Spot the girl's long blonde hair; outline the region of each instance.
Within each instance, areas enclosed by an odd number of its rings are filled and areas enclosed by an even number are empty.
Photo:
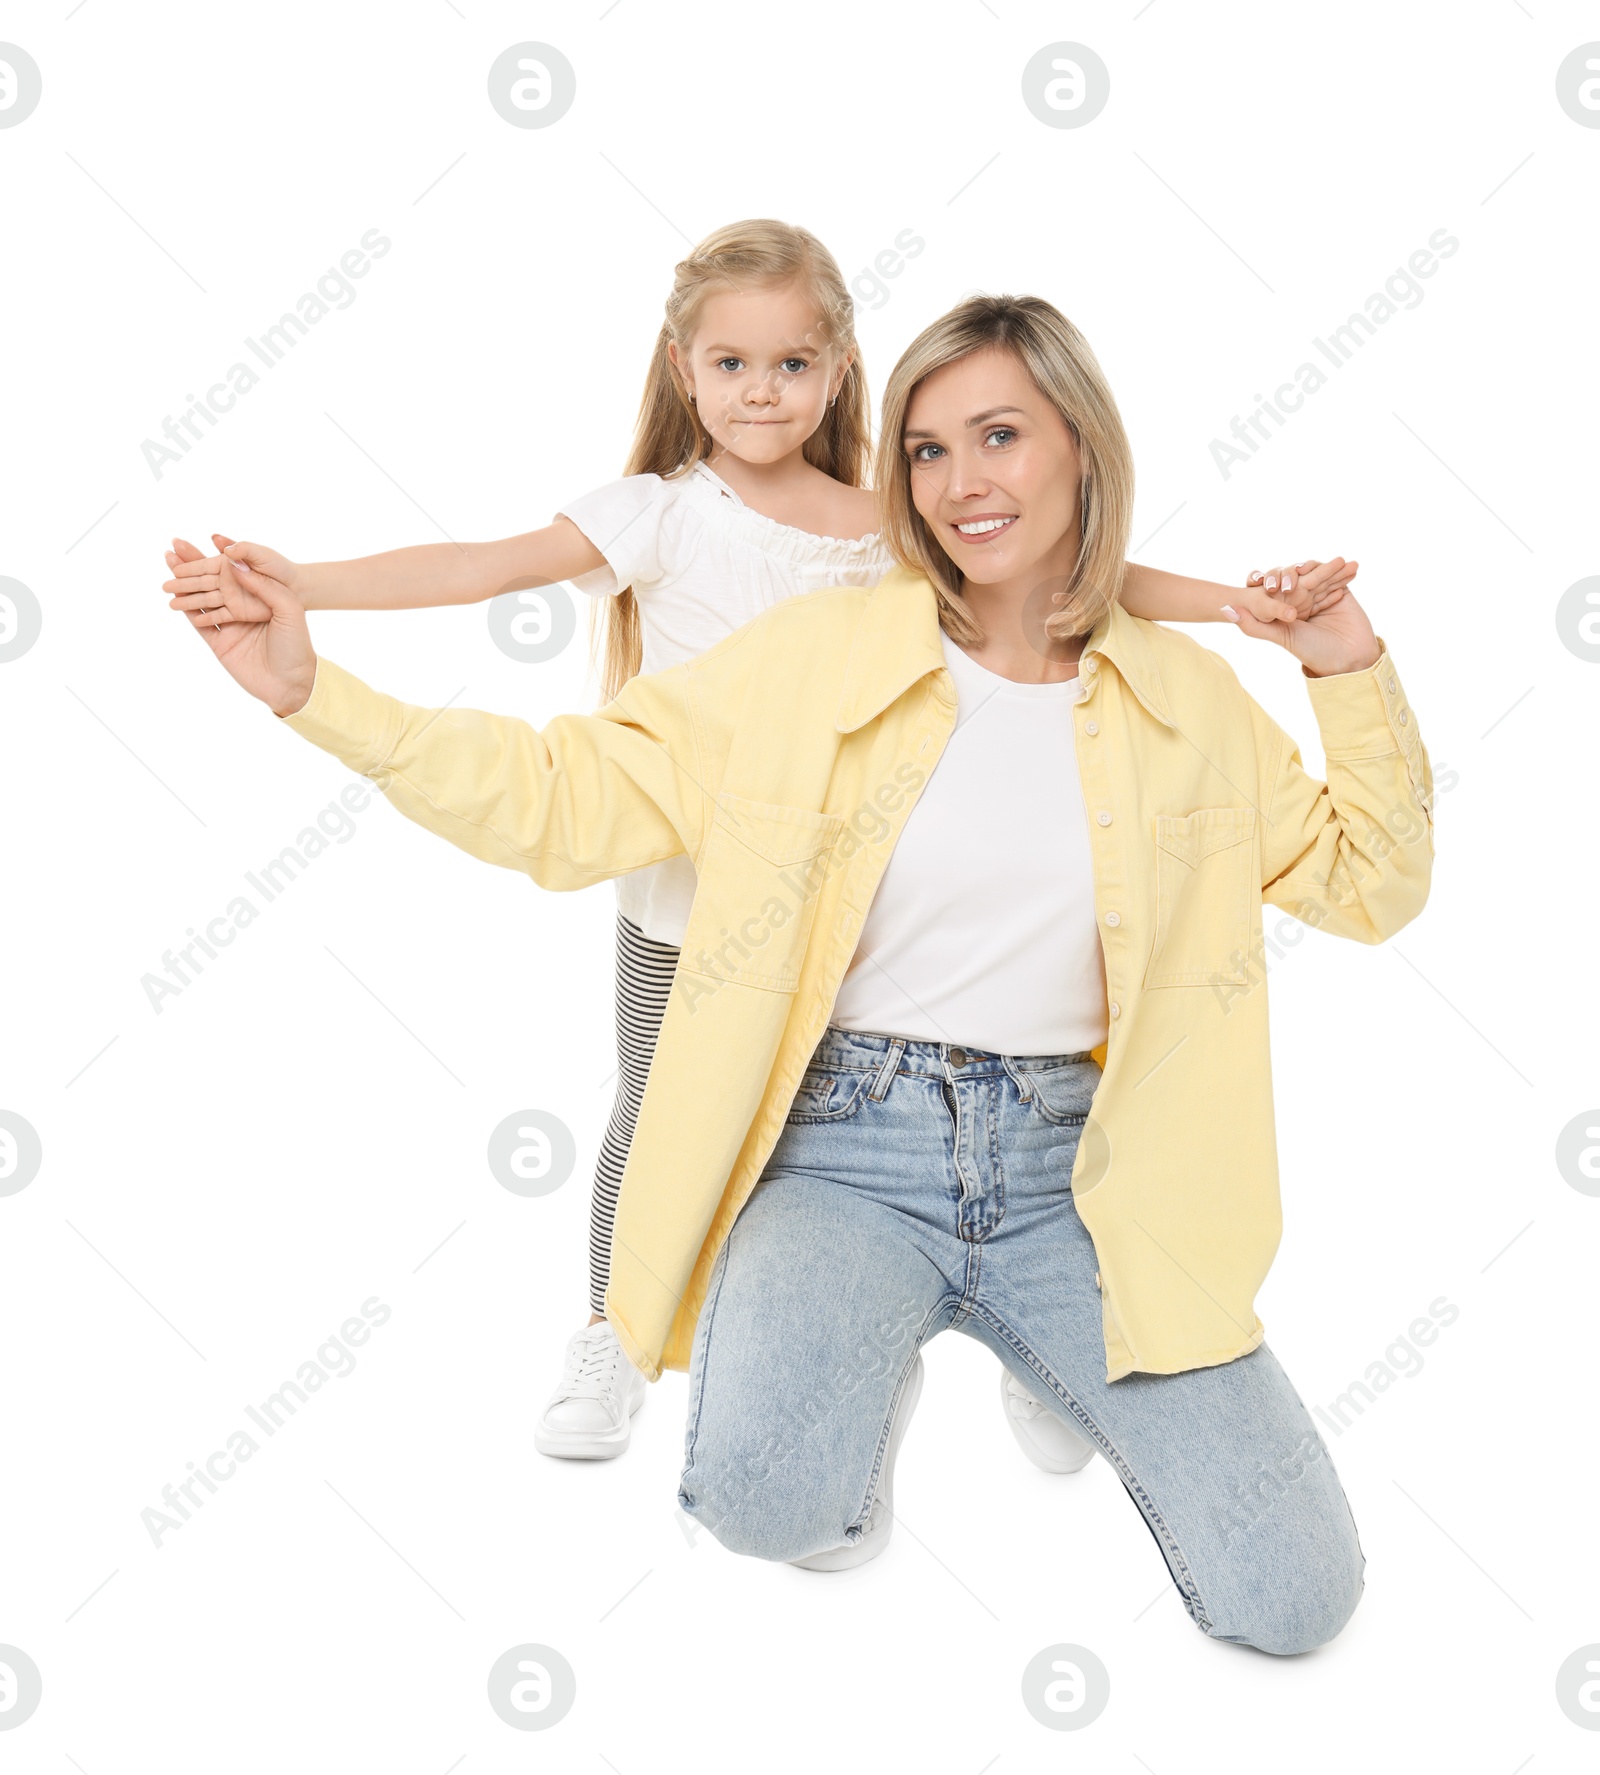
[[[654,347],[625,474],[677,475],[710,456],[715,446],[668,355],[668,345],[675,342],[681,358],[689,349],[706,295],[720,289],[800,283],[814,299],[818,313],[815,343],[854,354],[834,403],[802,449],[806,461],[847,486],[863,486],[871,452],[869,396],[854,330],[854,305],[837,262],[817,238],[804,228],[764,218],[737,222],[712,232],[676,265],[663,323]],[[603,700],[610,701],[641,667],[642,639],[638,603],[630,587],[607,599],[601,680]],[[598,614],[591,608],[591,650],[597,644]]]
[[[979,295],[968,298],[923,331],[905,350],[890,376],[885,393],[874,480],[880,494],[883,539],[901,565],[926,576],[935,588],[943,628],[958,642],[980,643],[984,633],[960,595],[962,575],[916,510],[911,493],[912,464],[901,443],[910,401],[917,386],[936,370],[985,348],[1001,348],[1014,354],[1072,432],[1081,457],[1081,541],[1062,605],[1045,619],[1046,634],[1058,641],[1088,632],[1122,592],[1135,484],[1131,447],[1103,371],[1080,331],[1049,302],[1029,296]]]

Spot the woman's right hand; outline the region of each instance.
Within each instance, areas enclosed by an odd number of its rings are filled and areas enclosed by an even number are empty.
[[[287,586],[263,572],[251,571],[225,554],[218,564],[216,591],[204,595],[222,602],[206,608],[192,608],[190,595],[174,596],[170,606],[184,615],[236,682],[282,717],[298,712],[307,702],[315,681],[317,660],[310,638],[305,611]],[[229,544],[236,555],[250,548],[253,553],[270,554],[247,545]],[[240,614],[249,607],[261,611],[259,618]]]
[[[225,594],[221,571],[223,559],[230,557],[269,577],[290,591],[297,591],[298,565],[263,545],[237,542],[219,533],[211,538],[220,553],[208,557],[193,544],[176,537],[165,558],[175,577],[162,585],[173,599],[172,608],[191,613],[214,613],[213,620],[221,625],[234,621],[261,622],[268,616],[267,606],[247,589],[242,579],[234,579]]]

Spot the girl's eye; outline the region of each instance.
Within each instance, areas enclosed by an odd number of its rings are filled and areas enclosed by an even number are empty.
[[[1017,434],[1014,428],[1001,426],[992,428],[985,435],[985,442],[993,444],[998,440],[998,447],[1003,447],[1014,439]]]
[[[725,372],[732,373],[744,368],[743,360],[733,356],[728,356],[718,361],[717,367]]]
[[[942,453],[942,446],[931,443],[926,443],[914,447],[909,456],[914,463],[928,463],[936,459],[930,452]]]
[[[784,359],[779,367],[786,375],[797,376],[809,367],[806,360],[795,358]]]

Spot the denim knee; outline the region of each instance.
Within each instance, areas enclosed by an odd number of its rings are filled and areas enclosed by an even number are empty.
[[[740,1499],[722,1499],[692,1476],[686,1475],[678,1490],[678,1504],[685,1514],[707,1529],[729,1552],[776,1562],[786,1562],[837,1546],[848,1538],[844,1526],[824,1520],[824,1511],[774,1508],[777,1500],[763,1500],[760,1485],[752,1485]]]
[[[1260,1592],[1249,1604],[1231,1612],[1234,1618],[1210,1620],[1196,1614],[1197,1622],[1210,1637],[1250,1646],[1271,1655],[1290,1656],[1312,1651],[1336,1638],[1353,1615],[1364,1588],[1364,1560],[1352,1529],[1348,1546],[1317,1571],[1302,1571],[1295,1583]]]

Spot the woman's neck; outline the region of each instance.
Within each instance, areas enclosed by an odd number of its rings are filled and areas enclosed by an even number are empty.
[[[964,649],[989,671],[1018,683],[1056,683],[1075,677],[1087,635],[1079,634],[1060,641],[1047,634],[1044,622],[1060,609],[1071,577],[1058,564],[1043,560],[1023,574],[981,585],[964,579],[960,597],[984,631],[983,643]],[[1076,559],[1075,541],[1069,558]]]

